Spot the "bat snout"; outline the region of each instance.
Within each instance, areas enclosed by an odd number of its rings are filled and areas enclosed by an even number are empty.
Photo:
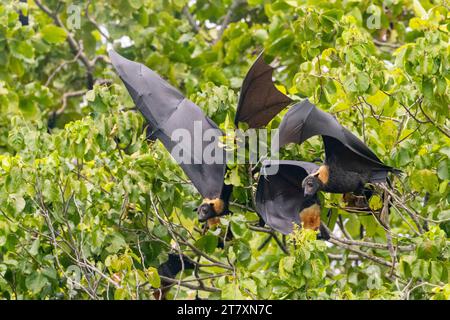
[[[304,193],[304,197],[307,198],[311,197],[312,195],[313,197],[313,193],[312,193],[305,189]]]
[[[305,198],[309,198],[313,196],[314,196],[315,192],[314,188],[313,188],[306,186],[304,189],[304,196]]]
[[[215,217],[215,214],[211,207],[207,204],[203,204],[197,209],[198,217],[199,222],[204,222],[211,218]]]

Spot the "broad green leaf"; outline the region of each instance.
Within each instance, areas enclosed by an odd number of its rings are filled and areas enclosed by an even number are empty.
[[[57,26],[51,25],[46,25],[41,31],[41,32],[43,39],[50,43],[55,44],[64,42],[67,36],[67,34],[65,30],[64,29]]]
[[[25,283],[28,289],[32,291],[34,293],[38,293],[48,284],[48,280],[47,279],[41,272],[36,271],[26,278]]]
[[[161,285],[161,280],[158,273],[157,269],[153,267],[149,267],[147,270],[147,277],[149,282],[153,288],[159,288]]]
[[[195,246],[200,249],[203,250],[208,253],[213,253],[217,247],[218,243],[218,237],[213,235],[207,235],[203,236],[195,242]]]

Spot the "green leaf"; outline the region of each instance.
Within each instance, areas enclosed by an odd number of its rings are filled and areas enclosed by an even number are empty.
[[[370,80],[368,74],[364,72],[361,72],[357,74],[356,78],[358,91],[360,92],[364,92],[369,88]]]
[[[429,262],[425,260],[421,259],[419,259],[413,263],[412,266],[412,276],[419,279],[427,279],[429,275],[428,269],[429,271]]]
[[[427,239],[426,239],[418,245],[417,250],[417,255],[419,258],[426,259],[436,259],[439,254],[439,248],[436,246],[434,241]]]
[[[66,31],[62,28],[58,27],[54,25],[46,25],[41,31],[41,32],[43,39],[50,43],[51,43],[55,44],[64,42],[67,36],[67,35]]]
[[[238,262],[242,265],[247,266],[251,259],[251,249],[247,243],[242,240],[240,240],[233,243],[233,250],[236,255]]]
[[[128,291],[124,288],[117,288],[114,292],[114,299],[117,300],[123,300],[127,298],[128,296]]]
[[[378,225],[373,216],[360,216],[359,219],[361,223],[364,227],[366,232],[366,236],[371,237],[375,235],[377,231],[377,227]]]
[[[114,234],[110,236],[108,240],[106,241],[110,243],[110,245],[105,249],[110,253],[115,253],[119,251],[121,249],[126,246],[126,243],[123,237],[118,233],[114,233]]]
[[[153,288],[159,288],[161,285],[161,280],[159,275],[157,269],[153,267],[149,267],[146,271],[147,277],[150,284]]]
[[[227,300],[242,300],[245,298],[241,292],[238,284],[236,283],[230,283],[223,286],[221,294],[221,298]]]
[[[444,273],[444,267],[441,262],[435,261],[431,261],[430,264],[430,278],[431,282],[438,283],[440,282]]]
[[[32,59],[34,56],[35,50],[33,46],[29,42],[25,41],[16,41],[11,44],[11,51],[16,58],[23,59]]]
[[[438,219],[443,220],[450,220],[450,209],[445,210],[441,211],[438,215]]]
[[[433,91],[434,87],[433,83],[431,79],[425,78],[422,83],[422,91],[424,95],[424,97],[431,101],[435,100],[434,99],[434,95]]]
[[[86,93],[85,97],[86,96],[87,101],[91,101],[90,102],[94,101],[96,96],[95,91],[96,90],[90,90]]]
[[[411,183],[413,188],[418,191],[423,191],[423,190],[427,191],[431,193],[437,191],[439,185],[437,177],[435,173],[428,169],[423,169],[421,170],[415,171],[411,177]]]
[[[383,207],[383,203],[381,197],[378,195],[373,195],[369,200],[369,206],[372,210],[376,211],[382,208]]]
[[[236,187],[241,186],[241,179],[239,173],[239,167],[236,166],[233,170],[230,170],[229,177],[229,183]]]
[[[449,162],[446,160],[444,160],[439,163],[437,171],[438,177],[443,180],[448,180],[450,177],[450,172],[449,174],[450,169]]]
[[[21,196],[15,195],[14,198],[15,198],[15,202],[16,212],[18,213],[22,212],[25,207],[26,203],[23,197]]]
[[[237,238],[243,237],[246,233],[247,229],[245,223],[241,221],[236,221],[236,222],[232,220],[230,224],[231,232],[232,230],[233,235]]]
[[[444,77],[439,77],[437,80],[437,93],[441,95],[443,95],[445,92],[447,85],[446,81]]]
[[[355,236],[360,233],[360,222],[358,218],[352,215],[350,216],[349,216],[347,221],[345,224],[345,226],[348,232],[353,236]]]
[[[36,256],[38,253],[38,252],[40,245],[40,239],[38,238],[34,240],[30,249],[29,252],[32,256]]]
[[[31,275],[26,278],[25,283],[28,289],[32,291],[32,292],[36,294],[40,292],[48,283],[48,281],[46,277],[40,272],[33,272]]]
[[[351,92],[356,92],[358,91],[358,87],[357,80],[354,76],[348,76],[345,81],[344,83],[344,87],[346,91]]]
[[[213,253],[217,247],[218,243],[218,237],[213,235],[205,235],[199,239],[195,242],[195,246],[199,249],[204,251],[209,254]]]
[[[139,9],[142,5],[142,0],[128,0],[129,3],[131,7],[135,9]]]

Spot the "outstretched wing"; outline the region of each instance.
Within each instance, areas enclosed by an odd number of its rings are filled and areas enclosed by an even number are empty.
[[[259,128],[266,125],[285,107],[293,101],[277,89],[272,80],[273,68],[264,61],[263,53],[261,53],[249,70],[244,80],[241,89],[235,119],[236,128],[239,122],[247,122],[250,128]]]
[[[326,156],[328,160],[332,159],[345,170],[358,171],[363,171],[367,169],[375,170],[378,169],[391,170],[392,168],[383,164],[379,158],[359,139],[348,130],[341,125],[332,115],[321,110],[307,100],[304,100],[291,108],[284,117],[279,127],[278,138],[279,148],[291,142],[300,144],[309,138],[316,135],[321,135],[324,141]]]
[[[284,234],[292,233],[293,223],[301,224],[299,214],[307,205],[304,196],[304,191],[301,185],[302,180],[309,174],[317,171],[318,166],[313,163],[297,161],[284,160],[280,161],[264,161],[262,165],[256,193],[256,205],[258,214],[262,217],[266,224],[270,226],[274,229]]]
[[[177,161],[200,193],[205,198],[218,198],[222,191],[225,169],[225,151],[219,147],[219,138],[223,134],[214,122],[205,116],[200,108],[191,101],[187,99],[176,89],[164,80],[157,74],[142,64],[131,61],[123,57],[111,49],[109,55],[112,63],[126,87],[138,109],[147,121],[152,132],[151,136],[158,138]],[[204,154],[212,156],[218,163],[211,161],[205,162]],[[208,141],[203,141],[203,135],[207,130],[212,138]],[[171,140],[177,137],[177,141]]]

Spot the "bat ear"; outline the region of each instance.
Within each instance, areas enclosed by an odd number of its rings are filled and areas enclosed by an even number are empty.
[[[316,172],[311,175],[314,177],[318,177],[320,173],[319,171]]]

